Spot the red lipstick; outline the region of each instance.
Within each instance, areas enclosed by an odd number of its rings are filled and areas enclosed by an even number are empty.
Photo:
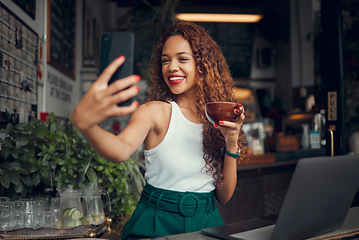
[[[179,75],[170,75],[168,78],[170,84],[172,85],[176,85],[181,83],[185,78],[185,76]]]

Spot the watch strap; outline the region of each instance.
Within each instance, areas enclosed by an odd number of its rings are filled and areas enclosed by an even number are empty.
[[[238,158],[239,156],[240,149],[237,153],[233,153],[229,152],[225,147],[221,149],[221,152],[224,153],[229,156],[234,158]]]

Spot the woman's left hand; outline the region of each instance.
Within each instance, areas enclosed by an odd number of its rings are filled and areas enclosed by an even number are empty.
[[[220,130],[224,136],[227,147],[230,146],[234,145],[237,149],[238,148],[237,143],[239,136],[240,131],[245,118],[244,111],[243,109],[243,112],[237,120],[236,122],[224,121],[219,121],[219,124],[215,124],[214,126]]]

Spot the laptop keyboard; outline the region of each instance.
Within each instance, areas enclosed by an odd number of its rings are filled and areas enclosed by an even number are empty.
[[[268,226],[251,230],[234,234],[230,235],[231,237],[243,240],[269,240],[271,236],[275,225],[270,225]]]

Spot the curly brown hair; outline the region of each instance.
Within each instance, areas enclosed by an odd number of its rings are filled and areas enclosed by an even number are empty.
[[[169,27],[166,33],[161,38],[152,56],[151,63],[151,86],[148,100],[155,100],[167,102],[176,100],[176,95],[171,92],[163,79],[162,72],[161,56],[164,45],[167,39],[172,36],[179,35],[189,42],[196,64],[198,80],[196,84],[197,92],[197,101],[196,106],[198,116],[203,126],[203,148],[206,172],[219,182],[223,179],[222,171],[223,167],[224,157],[221,150],[225,145],[224,135],[217,129],[206,119],[204,107],[206,102],[218,101],[235,102],[233,90],[234,84],[226,61],[218,44],[213,40],[208,32],[202,27],[190,22],[179,22]],[[238,144],[241,149],[241,153],[236,163],[243,162],[243,157],[246,152],[246,138],[241,128]]]

